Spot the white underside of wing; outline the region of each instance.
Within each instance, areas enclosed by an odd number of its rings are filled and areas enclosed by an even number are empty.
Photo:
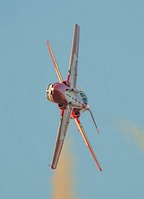
[[[77,72],[78,56],[77,58],[76,54],[74,54],[71,67],[70,76],[70,86],[71,88],[75,88],[76,86]]]
[[[54,152],[51,168],[54,169],[56,169],[58,161],[60,156],[64,141],[68,126],[71,114],[71,105],[68,105],[66,110],[64,110],[64,112],[60,119],[60,121],[58,131],[55,147]]]
[[[70,83],[71,87],[72,88],[76,88],[77,72],[78,60],[79,44],[80,28],[78,24],[75,24],[74,29],[73,39],[72,42],[72,46],[70,58],[69,68],[68,75],[68,79]]]

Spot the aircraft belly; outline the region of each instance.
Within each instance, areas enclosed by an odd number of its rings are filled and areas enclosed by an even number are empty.
[[[70,91],[66,91],[65,94],[64,93],[66,99],[68,103],[72,104],[72,107],[75,108],[83,108],[84,106],[83,102],[80,97],[79,97],[75,91],[74,91],[68,90]]]

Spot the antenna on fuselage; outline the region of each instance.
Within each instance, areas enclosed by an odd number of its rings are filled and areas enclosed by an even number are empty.
[[[82,88],[79,84],[78,87],[81,92],[82,90]]]

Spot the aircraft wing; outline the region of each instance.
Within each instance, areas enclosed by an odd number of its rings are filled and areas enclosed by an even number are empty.
[[[53,156],[51,168],[54,169],[56,169],[58,161],[60,156],[64,141],[65,137],[69,122],[71,114],[71,105],[68,105],[66,110],[62,110],[61,112],[61,116],[59,125],[58,132],[57,136],[56,143],[54,151],[54,155]]]
[[[68,73],[67,82],[70,82],[71,88],[76,88],[77,73],[78,59],[79,43],[80,28],[79,25],[75,24],[74,29],[74,33],[73,37],[72,46],[70,58],[69,68]]]
[[[61,76],[60,70],[57,63],[53,52],[49,41],[47,41],[48,50],[49,50],[52,61],[56,72],[57,76],[59,80],[59,82],[63,82],[62,74]]]
[[[88,139],[86,135],[83,127],[78,118],[74,118],[75,121],[78,127],[79,131],[81,134],[85,142],[85,143],[87,146],[94,159],[94,160],[98,167],[101,172],[102,170],[102,169],[99,163],[93,150]]]

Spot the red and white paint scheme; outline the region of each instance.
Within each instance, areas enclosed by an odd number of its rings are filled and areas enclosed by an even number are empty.
[[[75,24],[74,29],[74,33],[72,43],[72,47],[69,66],[68,73],[68,75],[65,81],[63,79],[58,66],[52,50],[49,41],[47,41],[48,50],[49,50],[59,82],[51,84],[48,85],[46,91],[46,96],[49,101],[56,103],[61,111],[60,122],[59,124],[57,137],[51,166],[52,169],[56,169],[60,155],[63,145],[69,122],[70,119],[74,119],[79,131],[81,134],[88,148],[94,159],[94,160],[98,167],[101,172],[103,170],[102,169],[90,144],[83,127],[79,119],[81,112],[87,110],[89,111],[91,115],[97,131],[99,133],[97,126],[92,113],[88,105],[88,102],[86,94],[80,89],[80,90],[76,89],[77,71],[78,63],[79,41],[80,29],[79,25]]]

